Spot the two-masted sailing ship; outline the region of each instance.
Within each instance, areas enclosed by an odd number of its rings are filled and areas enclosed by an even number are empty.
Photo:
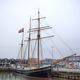
[[[52,64],[50,64],[46,66],[47,65],[44,66],[41,64],[40,59],[40,53],[41,55],[40,51],[41,53],[40,49],[41,51],[40,47],[41,49],[40,45],[41,39],[52,37],[54,36],[52,35],[53,36],[41,37],[41,30],[50,29],[52,28],[48,26],[42,27],[41,27],[40,23],[41,19],[46,18],[44,17],[40,17],[40,13],[38,10],[38,18],[32,20],[37,20],[38,24],[37,22],[38,27],[36,28],[31,28],[31,23],[32,19],[30,17],[30,27],[28,33],[29,34],[28,37],[29,35],[27,42],[28,42],[27,47],[28,45],[28,61],[26,65],[26,69],[22,67],[24,66],[22,64],[23,64],[21,60],[21,67],[22,68],[16,68],[16,72],[22,74],[24,74],[31,77],[41,77],[39,78],[43,77],[41,78],[47,78],[51,76],[52,68]],[[37,55],[37,64],[32,63],[34,64],[31,64],[30,59],[31,50],[30,52],[31,48],[30,50],[31,46],[31,41],[35,41],[33,40],[37,40],[36,44],[37,42],[37,51],[36,49]],[[36,32],[37,34],[37,38],[35,39],[31,39],[31,34],[32,32]],[[22,55],[23,43],[24,39],[23,41],[23,37],[22,37],[21,50],[21,58],[22,60]],[[23,29],[19,31],[20,34],[20,32],[24,32],[24,31]],[[25,33],[21,34],[23,35]]]

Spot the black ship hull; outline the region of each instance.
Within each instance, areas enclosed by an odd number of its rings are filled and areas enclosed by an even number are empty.
[[[25,74],[26,76],[33,77],[43,78],[47,78],[51,77],[51,66],[47,67],[45,67],[36,69],[26,70],[18,70],[17,68],[16,73],[22,74]]]

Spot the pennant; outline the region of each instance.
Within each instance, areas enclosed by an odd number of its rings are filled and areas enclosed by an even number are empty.
[[[17,32],[20,33],[24,32],[24,28],[22,28]]]

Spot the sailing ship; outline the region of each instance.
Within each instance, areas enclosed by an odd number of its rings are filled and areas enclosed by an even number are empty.
[[[40,60],[40,43],[41,39],[52,37],[54,36],[52,35],[53,36],[41,37],[40,32],[41,30],[50,29],[52,28],[48,26],[42,27],[41,28],[40,21],[42,19],[46,17],[40,17],[40,13],[38,10],[38,18],[32,20],[37,20],[38,22],[38,27],[36,28],[31,28],[31,17],[30,20],[30,28],[28,32],[29,33],[29,37],[27,41],[28,41],[28,61],[26,69],[23,69],[22,66],[23,68],[22,63],[21,61],[21,68],[19,68],[20,69],[16,68],[16,73],[25,74],[27,76],[34,77],[43,78],[47,78],[51,76],[52,72],[52,64],[50,64],[46,66],[42,66]],[[37,40],[37,61],[38,61],[36,65],[36,66],[31,65],[30,60],[30,53],[31,55],[30,51],[31,53],[30,48],[31,40]],[[35,32],[36,30],[37,34],[37,38],[35,39],[31,39],[31,32]],[[23,38],[22,36],[21,50],[21,58],[22,60],[22,56],[23,42]],[[25,32],[22,30],[20,30],[19,33],[22,32]],[[24,34],[25,33],[23,33],[23,34]]]

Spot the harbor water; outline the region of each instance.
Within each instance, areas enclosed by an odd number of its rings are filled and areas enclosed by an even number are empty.
[[[65,79],[65,78],[57,78],[57,77],[53,77],[53,78],[31,78],[31,77],[28,77],[20,74],[12,73],[12,72],[0,72],[0,80],[72,80],[72,79]],[[79,78],[78,80],[80,80]],[[73,79],[73,80],[75,80]]]

